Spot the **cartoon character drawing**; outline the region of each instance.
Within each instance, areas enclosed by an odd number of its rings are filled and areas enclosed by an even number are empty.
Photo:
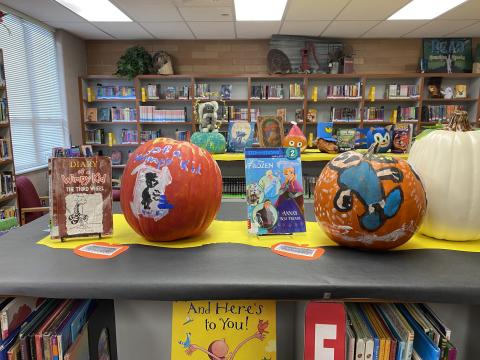
[[[295,167],[287,167],[283,169],[283,174],[285,179],[280,188],[280,194],[278,199],[276,203],[276,207],[280,208],[284,203],[294,201],[298,209],[302,214],[304,213],[303,194],[303,189],[297,180],[295,171]]]
[[[261,202],[264,198],[264,194],[263,189],[260,185],[256,183],[253,183],[248,185],[246,189],[246,193],[247,203],[251,205],[255,205]]]
[[[234,360],[236,355],[243,346],[249,342],[256,339],[263,341],[265,338],[266,329],[268,326],[268,321],[264,322],[260,319],[257,327],[257,331],[252,335],[246,338],[236,346],[236,348],[231,352],[229,352],[230,348],[225,339],[221,339],[215,340],[208,346],[208,349],[203,348],[195,344],[191,344],[185,351],[187,355],[192,355],[196,351],[200,351],[206,354],[210,360]],[[184,346],[182,341],[181,345]]]
[[[189,331],[187,334],[186,332],[186,337],[185,341],[178,341],[178,343],[184,347],[186,349],[188,349],[191,345],[191,334]]]
[[[349,212],[353,207],[353,200],[354,196],[365,206],[365,213],[359,217],[361,226],[370,231],[376,230],[382,226],[387,219],[394,217],[397,213],[403,200],[403,194],[400,187],[396,187],[387,195],[385,195],[381,180],[389,180],[399,184],[403,179],[403,174],[398,168],[390,167],[375,170],[370,163],[366,161],[362,161],[362,155],[354,152],[346,152],[333,160],[328,166],[338,172],[338,178],[337,182],[340,187],[334,198],[334,207],[341,212]],[[397,161],[392,158],[384,158],[378,162],[387,163],[394,163]],[[359,177],[362,177],[362,181],[358,181]]]
[[[379,127],[375,128],[372,128],[368,131],[367,136],[367,143],[369,147],[375,143],[379,144],[378,149],[378,153],[385,153],[390,149],[391,145],[391,138],[390,131],[383,127]]]
[[[167,166],[157,169],[142,163],[132,171],[132,175],[137,174],[134,190],[134,195],[133,200],[130,205],[133,213],[137,216],[141,215],[152,218],[156,221],[167,215],[169,211],[173,206],[169,204],[165,193],[166,187],[172,183],[172,176]]]
[[[83,207],[87,202],[86,198],[80,195],[78,195],[75,199],[73,210],[71,215],[69,215],[68,219],[72,225],[80,224],[82,226],[86,223],[88,222],[88,218],[89,218],[87,214],[84,214],[84,210]]]
[[[265,197],[266,198],[272,201],[276,201],[281,186],[279,178],[273,174],[272,170],[267,170],[264,176],[260,179],[258,183],[263,189]]]
[[[272,205],[270,200],[266,200],[263,204],[263,207],[255,213],[255,218],[260,227],[264,228],[269,229],[273,227],[277,221],[277,217],[276,212]]]

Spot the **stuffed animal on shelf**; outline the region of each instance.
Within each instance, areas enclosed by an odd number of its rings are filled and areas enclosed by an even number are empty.
[[[218,128],[220,123],[217,112],[219,108],[218,102],[214,101],[207,102],[201,103],[198,106],[199,127],[201,132],[218,132]]]
[[[441,86],[442,78],[436,77],[431,77],[428,83],[428,90],[430,98],[443,98],[443,94],[441,92]]]

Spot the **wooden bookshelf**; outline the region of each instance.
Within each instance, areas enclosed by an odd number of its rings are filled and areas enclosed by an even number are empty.
[[[0,158],[0,173],[7,172],[11,174],[13,178],[13,192],[8,194],[0,194],[0,208],[6,206],[11,206],[15,207],[17,220],[20,225],[20,218],[18,200],[16,192],[15,175],[15,170],[11,132],[11,131],[8,107],[8,101],[6,79],[0,78],[0,98],[6,100],[7,106],[5,119],[0,124],[0,138],[7,140],[8,154],[9,152],[8,158]],[[0,48],[0,66],[4,68],[3,52]],[[1,74],[4,74],[3,70]]]

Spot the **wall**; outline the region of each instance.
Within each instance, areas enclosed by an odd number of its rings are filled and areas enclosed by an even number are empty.
[[[116,63],[118,59],[127,48],[134,45],[144,46],[148,51],[153,52],[163,49],[173,56],[176,73],[184,74],[195,73],[267,73],[266,56],[269,49],[269,40],[181,40],[117,41],[86,41],[88,75],[106,75],[113,74],[116,70]],[[421,57],[422,39],[345,39],[344,44],[352,46],[354,55],[356,72],[375,72],[379,73],[412,72],[416,71],[419,58]],[[480,40],[474,39],[474,45]]]

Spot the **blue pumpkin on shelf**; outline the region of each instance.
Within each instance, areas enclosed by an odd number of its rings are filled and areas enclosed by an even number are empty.
[[[367,143],[369,148],[373,143],[378,143],[378,150],[376,150],[380,153],[385,153],[389,151],[391,147],[391,134],[389,128],[381,127],[371,127],[367,134]]]

